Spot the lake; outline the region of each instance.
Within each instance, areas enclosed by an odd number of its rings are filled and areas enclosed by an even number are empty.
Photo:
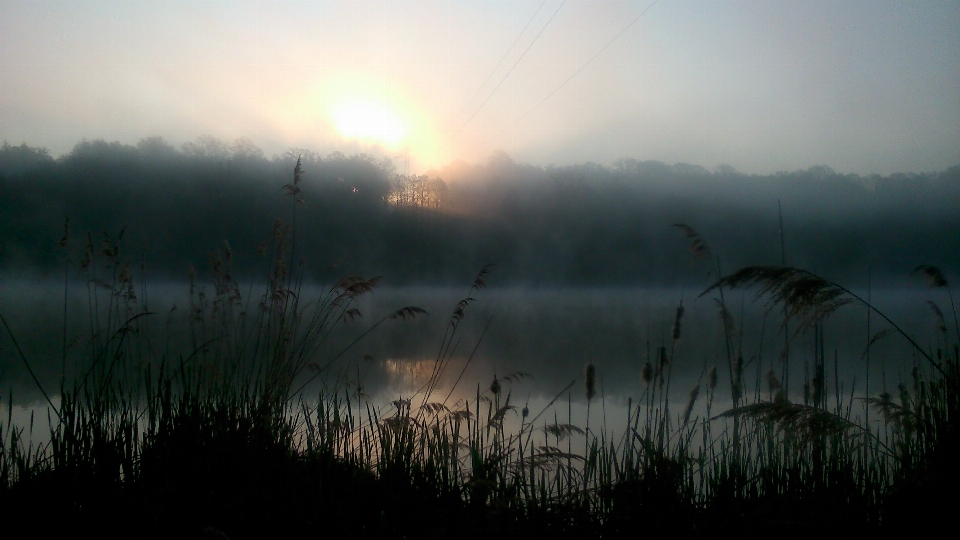
[[[705,373],[715,365],[721,375],[717,394],[730,396],[727,344],[714,292],[698,299],[706,284],[687,288],[569,288],[559,289],[495,288],[475,290],[440,287],[379,287],[355,303],[360,315],[334,329],[310,362],[330,366],[305,388],[305,395],[326,387],[360,388],[373,401],[383,403],[418,392],[431,376],[458,300],[471,296],[445,358],[449,357],[431,401],[452,391],[448,404],[488,389],[495,375],[515,405],[547,403],[576,378],[567,398],[579,407],[585,402],[582,378],[585,364],[592,362],[597,368],[598,396],[610,407],[625,408],[627,401],[641,399],[645,386],[640,376],[645,362],[655,363],[661,345],[671,354],[671,395],[684,402],[691,387],[706,382]],[[730,357],[743,356],[746,392],[766,388],[767,372],[772,370],[782,382],[788,372],[791,398],[801,400],[803,380],[810,376],[819,339],[812,330],[795,335],[796,321],[785,330],[779,308],[768,309],[751,291],[726,291],[726,305],[732,316]],[[50,394],[56,394],[63,362],[63,282],[21,279],[4,281],[0,289],[0,310],[38,377]],[[824,322],[821,349],[826,360],[829,388],[834,388],[834,365],[844,393],[862,394],[867,375],[867,309],[857,304],[842,307]],[[154,356],[190,356],[191,340],[186,324],[190,305],[187,283],[166,283],[137,289],[137,301],[151,312],[138,346],[150,348]],[[945,293],[906,282],[870,291],[872,302],[933,354],[942,340],[935,327],[936,317],[927,301],[935,301],[946,315],[948,332],[953,332],[949,301]],[[67,302],[67,372],[83,364],[95,326],[108,327],[103,311],[110,295],[101,288],[74,281]],[[908,342],[899,335],[889,335],[870,347],[870,394],[901,381],[917,359]],[[0,393],[24,406],[41,400],[8,335],[0,336]],[[355,339],[385,316],[403,306],[419,306],[430,314],[406,321],[386,320],[350,348]],[[328,289],[314,285],[301,291],[301,305],[305,305]],[[684,306],[680,340],[673,341],[672,328],[678,304]],[[241,286],[244,305],[256,307],[257,287]],[[871,335],[890,326],[873,314]],[[99,323],[91,325],[92,305],[100,307]],[[784,362],[785,337],[790,336],[788,364]],[[113,331],[121,325],[115,319],[108,323]]]

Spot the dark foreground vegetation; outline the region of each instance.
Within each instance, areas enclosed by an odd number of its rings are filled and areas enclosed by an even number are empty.
[[[910,374],[898,385],[867,371],[862,387],[843,389],[821,339],[801,382],[785,379],[790,358],[749,363],[724,301],[724,291],[754,286],[789,325],[787,332],[822,332],[824,317],[847,304],[871,305],[840,285],[808,272],[786,267],[752,266],[719,279],[702,294],[716,297],[724,325],[727,353],[704,371],[685,402],[670,401],[674,345],[684,336],[682,307],[678,307],[670,336],[644,366],[638,382],[644,393],[630,408],[629,426],[598,426],[596,413],[582,426],[563,421],[562,404],[576,393],[597,409],[596,369],[590,363],[542,412],[522,407],[506,388],[527,374],[513,373],[455,403],[440,380],[461,380],[451,370],[458,331],[476,293],[487,285],[488,267],[479,272],[467,296],[454,306],[431,376],[418,393],[387,405],[370,402],[362,390],[363,379],[344,351],[318,356],[339,325],[359,317],[354,301],[376,288],[379,279],[343,278],[319,298],[302,298],[302,273],[293,255],[297,229],[279,221],[267,249],[272,265],[262,291],[253,295],[241,291],[232,272],[233,254],[227,246],[214,256],[212,287],[191,282],[191,306],[184,326],[156,324],[146,305],[141,283],[122,260],[119,239],[88,245],[79,263],[90,298],[90,333],[83,362],[65,371],[58,398],[43,389],[49,416],[13,426],[13,396],[6,395],[8,417],[0,422],[0,520],[6,528],[50,536],[93,532],[102,537],[262,538],[298,535],[369,538],[621,538],[663,534],[843,536],[896,532],[920,533],[947,524],[956,501],[960,367],[959,335],[950,287],[939,268],[921,265],[915,271],[951,299],[947,316],[938,308],[937,343],[924,347],[875,309],[876,332],[864,354],[890,339],[905,339],[914,345]],[[417,306],[404,306],[376,321],[370,329],[428,315]],[[695,255],[713,264],[712,253],[694,229],[680,225]],[[3,347],[18,351],[24,368],[33,373],[5,319]],[[169,332],[190,336],[187,350],[172,350]],[[300,166],[287,190],[297,200]],[[507,415],[518,415],[521,426],[508,429]]]

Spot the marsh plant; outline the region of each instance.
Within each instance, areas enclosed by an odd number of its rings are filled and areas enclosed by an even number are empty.
[[[458,350],[469,307],[487,285],[492,267],[483,268],[451,311],[429,376],[414,393],[380,404],[365,394],[355,346],[379,326],[429,315],[417,306],[406,306],[381,316],[345,345],[334,343],[343,326],[364,322],[357,300],[375,290],[379,278],[344,277],[316,298],[307,298],[301,262],[294,259],[295,226],[278,219],[262,251],[269,264],[263,289],[243,291],[232,272],[232,251],[226,243],[211,257],[210,285],[201,285],[191,270],[187,313],[150,311],[146,286],[121,257],[122,237],[86,238],[79,265],[88,294],[89,334],[79,361],[68,370],[66,332],[60,392],[51,392],[34,379],[47,404],[48,438],[34,436],[41,422],[13,425],[13,394],[7,393],[7,421],[0,423],[0,509],[6,522],[39,523],[44,533],[95,531],[107,536],[163,537],[173,535],[240,538],[284,534],[345,534],[375,538],[456,536],[624,537],[646,532],[707,532],[733,536],[755,531],[856,532],[922,528],[944,518],[957,478],[957,434],[960,330],[951,333],[939,307],[937,347],[927,350],[865,299],[818,275],[790,267],[749,267],[724,277],[704,240],[691,227],[681,226],[695,256],[716,267],[716,281],[700,295],[714,297],[723,323],[726,355],[706,364],[683,404],[671,403],[674,364],[682,353],[681,340],[698,330],[682,324],[684,306],[677,307],[668,341],[656,347],[639,369],[637,401],[629,400],[626,426],[606,426],[601,369],[592,360],[538,412],[516,397],[531,373],[508,373],[452,402],[474,356]],[[913,345],[912,371],[904,382],[871,395],[869,373],[862,390],[841,388],[837,357],[830,358],[819,339],[800,394],[787,391],[782,366],[757,356],[743,360],[744,334],[725,305],[723,291],[750,286],[792,325],[794,336],[806,331],[820,337],[826,316],[847,304],[861,304],[887,324],[868,341],[866,354],[894,334]],[[936,289],[952,294],[942,271],[930,265],[916,269]],[[293,183],[284,188],[296,207],[304,202],[298,162]],[[30,374],[32,365],[4,320],[5,336]],[[587,402],[586,425],[575,425],[571,411],[573,399]],[[458,353],[466,359],[458,373],[452,373]]]

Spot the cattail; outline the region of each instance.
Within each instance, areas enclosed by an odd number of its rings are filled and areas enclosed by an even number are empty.
[[[529,415],[529,411],[528,404],[525,404],[524,408],[522,410],[522,419],[525,420]]]
[[[654,374],[654,370],[651,364],[648,362],[644,364],[644,365],[641,371],[641,377],[644,382],[649,385],[653,378]]]
[[[692,410],[699,395],[700,390],[700,386],[699,384],[690,390],[688,403],[685,410],[683,418],[683,424],[686,425],[689,421]]]
[[[596,369],[592,362],[588,362],[585,368],[585,388],[588,401],[594,397],[596,392]]]
[[[499,395],[501,391],[501,385],[496,376],[495,376],[492,383],[490,387],[491,392],[495,395]]]
[[[662,346],[659,349],[659,366],[661,369],[667,365],[669,361],[667,353],[666,347]]]
[[[803,395],[804,403],[805,405],[809,405],[810,397],[810,385],[807,381],[803,385]]]
[[[717,370],[716,366],[713,366],[708,373],[708,382],[709,388],[712,392],[715,389],[718,383],[718,379]]]
[[[682,304],[677,307],[675,316],[675,320],[673,324],[672,330],[672,334],[674,341],[678,341],[681,336],[681,319],[684,313],[684,308]]]

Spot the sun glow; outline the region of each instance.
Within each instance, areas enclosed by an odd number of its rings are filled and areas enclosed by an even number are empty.
[[[332,113],[334,124],[337,130],[343,137],[384,143],[393,146],[398,144],[403,140],[405,133],[404,127],[397,116],[380,103],[361,99],[350,99],[340,103],[333,108]]]

